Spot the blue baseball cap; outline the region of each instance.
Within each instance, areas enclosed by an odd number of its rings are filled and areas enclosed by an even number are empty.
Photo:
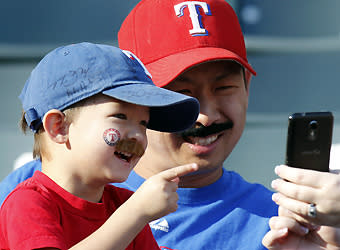
[[[195,122],[199,113],[199,104],[196,99],[188,96],[155,86],[151,79],[151,76],[139,59],[130,52],[108,45],[88,43],[84,42],[60,47],[47,54],[39,63],[31,73],[19,97],[22,103],[25,114],[25,118],[30,128],[36,133],[42,123],[43,116],[51,109],[63,110],[75,103],[99,93],[130,103],[150,107],[150,117],[148,128],[164,132],[176,132],[184,130],[192,126]]]

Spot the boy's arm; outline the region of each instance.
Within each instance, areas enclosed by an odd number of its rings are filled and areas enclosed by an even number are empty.
[[[73,250],[82,249],[97,249],[99,248],[103,250],[110,249],[125,249],[137,235],[149,222],[166,215],[167,214],[176,210],[178,197],[176,191],[178,187],[178,177],[197,170],[197,164],[189,164],[164,171],[146,180],[138,190],[124,203],[119,207],[101,227],[88,237],[71,248]],[[158,249],[157,244],[154,249]]]

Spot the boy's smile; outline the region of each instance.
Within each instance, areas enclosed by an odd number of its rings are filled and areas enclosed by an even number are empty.
[[[118,142],[116,146],[116,151],[114,152],[115,156],[116,156],[122,160],[127,162],[130,163],[130,162],[133,158],[134,157],[140,158],[144,153],[145,150],[141,144],[135,140],[133,140],[126,139]]]

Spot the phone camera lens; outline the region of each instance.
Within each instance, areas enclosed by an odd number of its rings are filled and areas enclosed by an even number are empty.
[[[309,127],[308,136],[309,140],[316,140],[317,136],[318,132],[317,134],[318,126],[318,122],[314,120],[309,123]]]
[[[310,122],[309,125],[311,130],[316,130],[318,127],[318,122],[314,120]]]

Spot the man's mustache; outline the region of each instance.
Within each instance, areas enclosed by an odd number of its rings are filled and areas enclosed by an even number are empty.
[[[207,127],[202,125],[198,127],[194,127],[179,133],[182,137],[190,137],[188,136],[197,137],[204,137],[221,132],[225,130],[230,129],[233,127],[233,122],[231,121],[227,121],[227,122],[215,124],[217,123],[215,123]]]
[[[144,153],[145,152],[144,148],[140,143],[135,140],[123,139],[124,140],[120,140],[115,146],[117,151],[120,151],[137,155],[139,157],[141,157]]]

